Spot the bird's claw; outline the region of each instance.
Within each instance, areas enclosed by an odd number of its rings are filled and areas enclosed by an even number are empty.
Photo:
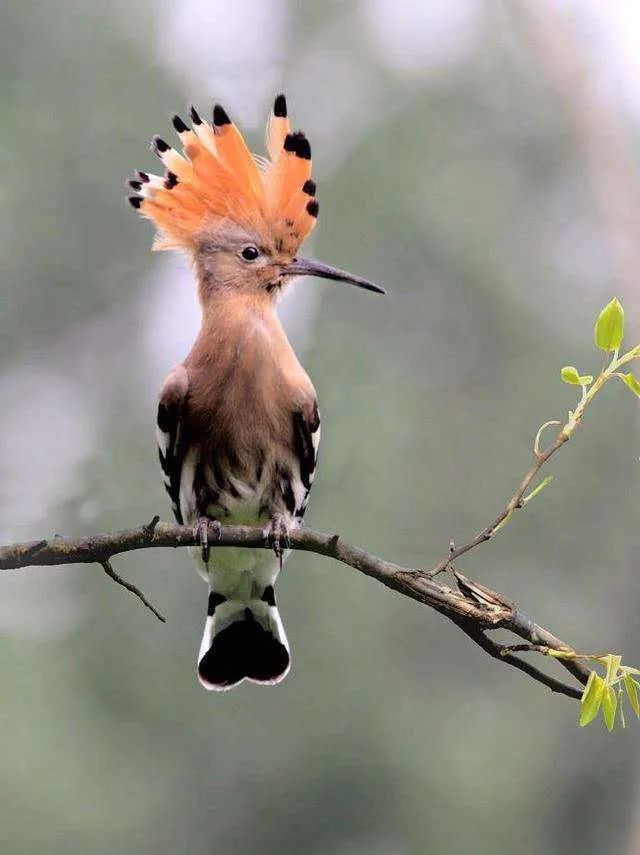
[[[290,547],[289,530],[284,517],[277,515],[272,518],[264,529],[263,533],[268,546],[272,548],[280,564],[280,569],[282,569],[283,556],[284,551]]]
[[[209,532],[211,527],[216,540],[219,540],[221,536],[221,523],[217,520],[212,520],[206,517],[200,517],[197,522],[194,529],[195,535],[198,540],[201,547],[202,561],[208,565],[210,555]]]

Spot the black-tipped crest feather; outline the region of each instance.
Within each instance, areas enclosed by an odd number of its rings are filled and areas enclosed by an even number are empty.
[[[214,126],[219,127],[232,123],[225,109],[219,104],[215,104],[213,110],[213,120]]]
[[[285,95],[281,93],[282,94],[278,94],[274,102],[273,112],[275,117],[282,118],[287,118],[287,107]]]
[[[177,133],[181,134],[188,131],[189,129],[185,122],[184,122],[180,116],[176,114],[172,119],[172,123]]]
[[[156,135],[152,138],[151,147],[154,152],[159,155],[163,154],[171,148],[162,138]]]

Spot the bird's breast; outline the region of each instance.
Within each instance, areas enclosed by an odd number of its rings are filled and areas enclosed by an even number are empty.
[[[290,508],[291,516],[304,498],[305,487],[301,484],[294,432],[294,414],[315,402],[315,390],[293,351],[275,315],[253,313],[246,310],[238,315],[227,305],[220,308],[219,318],[204,327],[185,364],[189,377],[189,392],[185,417],[185,440],[190,446],[191,460],[187,477],[192,479],[194,504],[201,514],[241,522],[254,522]]]
[[[205,446],[192,445],[186,455],[182,473],[181,506],[184,518],[193,521],[203,516],[223,520],[228,523],[254,525],[266,521],[278,513],[293,518],[296,508],[301,506],[307,491],[300,477],[299,468],[293,453],[280,446],[257,452],[244,458],[233,457],[219,449],[212,449]]]

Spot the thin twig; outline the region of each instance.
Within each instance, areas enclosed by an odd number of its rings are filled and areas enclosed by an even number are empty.
[[[528,471],[500,514],[478,534],[468,542],[452,550],[436,565],[426,574],[432,578],[448,569],[454,561],[482,543],[490,540],[503,523],[517,510],[523,506],[522,501],[528,489],[538,474],[540,470],[553,454],[568,441],[569,437],[560,430],[546,451],[541,452],[536,447],[535,452],[535,462]]]
[[[502,651],[503,656],[513,653],[524,652],[533,652],[540,653],[543,655],[547,655],[549,648],[545,645],[536,645],[529,643],[519,643],[521,644],[507,645],[503,646]]]
[[[456,623],[464,633],[486,652],[495,659],[518,669],[537,681],[551,689],[551,691],[577,699],[581,699],[582,691],[542,672],[534,666],[511,653],[513,648],[496,642],[472,624],[461,621]]]
[[[522,508],[553,479],[550,476],[542,482],[527,496],[527,492],[542,468],[555,453],[568,441],[582,422],[586,410],[598,393],[607,382],[617,375],[619,368],[640,357],[640,344],[622,355],[616,350],[593,382],[582,387],[582,396],[574,411],[570,411],[567,422],[560,428],[550,445],[542,452],[539,447],[542,432],[549,426],[560,423],[556,421],[549,421],[542,425],[536,435],[533,446],[534,462],[505,506],[496,519],[468,542],[459,547],[451,548],[452,540],[448,553],[427,574],[431,579],[450,568],[455,560],[479,545],[491,539],[510,519],[515,511]]]
[[[100,562],[106,574],[117,583],[136,596],[142,602],[144,606],[152,612],[161,622],[165,623],[166,619],[148,600],[141,590],[134,585],[121,577],[114,569],[111,563],[107,558]]]
[[[157,525],[160,521],[160,516],[156,514],[151,520],[145,527],[145,530],[148,536],[151,537]]]

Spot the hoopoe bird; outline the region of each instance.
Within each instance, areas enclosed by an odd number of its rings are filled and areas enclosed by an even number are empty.
[[[161,391],[157,414],[157,440],[164,481],[177,522],[197,528],[201,545],[190,549],[209,588],[207,616],[197,664],[198,679],[207,690],[228,690],[246,679],[261,684],[278,684],[290,670],[291,654],[273,590],[290,532],[302,523],[314,477],[320,436],[320,417],[314,388],[289,343],[275,311],[278,298],[292,277],[307,275],[354,284],[371,291],[385,292],[372,282],[317,261],[296,257],[298,247],[314,228],[319,210],[313,178],[310,145],[304,133],[291,130],[285,97],[278,94],[265,132],[269,159],[251,155],[243,137],[220,104],[214,107],[212,125],[190,108],[191,128],[177,114],[172,120],[184,153],[180,154],[157,136],[150,146],[165,167],[164,177],[138,171],[128,185],[136,192],[128,198],[132,206],[158,229],[153,248],[185,250],[193,262],[202,314],[201,329],[187,358],[170,372]],[[265,538],[274,549],[210,548],[206,531],[222,522],[263,526]]]

